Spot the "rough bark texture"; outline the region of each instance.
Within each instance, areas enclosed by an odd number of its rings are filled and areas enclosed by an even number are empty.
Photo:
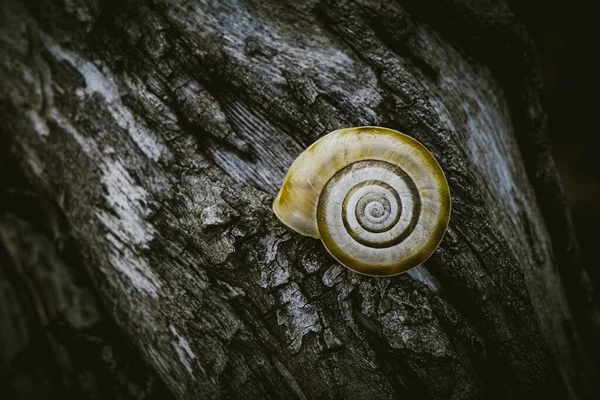
[[[24,382],[37,372],[13,367],[37,345],[58,368],[40,367],[44,375],[71,379],[59,389],[91,398],[167,398],[166,389],[176,398],[357,398],[525,398],[544,395],[583,399],[593,397],[595,365],[587,350],[598,336],[600,323],[585,272],[577,264],[577,246],[546,141],[546,119],[541,103],[537,55],[525,29],[507,2],[470,0],[238,1],[149,0],[116,2],[51,0],[24,2],[8,0],[2,6],[0,59],[3,199],[13,205],[0,219],[2,307],[3,381]],[[441,246],[426,264],[404,275],[384,280],[359,276],[338,265],[317,242],[285,229],[269,208],[289,164],[309,144],[332,129],[359,125],[384,125],[410,134],[432,150],[447,174],[453,198],[452,221]],[[29,398],[25,386],[11,383],[16,397]]]

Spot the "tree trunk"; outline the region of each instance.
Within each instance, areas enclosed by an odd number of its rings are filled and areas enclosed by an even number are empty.
[[[585,272],[579,267],[577,245],[548,148],[537,55],[525,28],[505,1],[454,0],[254,1],[131,0],[118,2],[48,0],[25,2],[6,0],[2,6],[0,59],[2,139],[3,216],[0,222],[1,261],[2,375],[17,398],[45,398],[51,394],[27,382],[42,374],[56,393],[79,393],[81,398],[167,398],[167,390],[177,399],[251,399],[526,398],[535,395],[582,399],[594,396],[594,344],[600,325]],[[358,125],[378,125],[400,130],[423,142],[438,159],[450,183],[453,211],[449,229],[439,249],[425,264],[399,277],[375,279],[354,274],[335,262],[318,241],[299,236],[282,225],[271,212],[271,202],[292,160],[307,146],[330,130]]]

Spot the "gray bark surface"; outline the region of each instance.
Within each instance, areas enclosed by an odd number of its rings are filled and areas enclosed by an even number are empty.
[[[41,343],[68,377],[78,370],[77,346],[99,349],[90,376],[71,387],[92,387],[88,398],[167,398],[167,389],[176,398],[320,399],[465,398],[592,398],[595,389],[592,347],[600,326],[586,274],[578,265],[577,246],[547,143],[537,55],[525,28],[506,2],[464,0],[428,1],[224,1],[158,0],[113,2],[51,0],[23,2],[8,0],[2,6],[0,45],[0,110],[4,177],[14,168],[26,184],[10,196],[36,199],[5,213],[0,221],[2,313],[5,372],[30,343]],[[403,131],[425,144],[439,160],[451,187],[453,212],[448,232],[432,259],[406,274],[384,280],[356,275],[337,264],[316,240],[302,237],[283,226],[271,212],[271,203],[289,165],[304,148],[331,130],[357,125],[380,125]],[[18,333],[46,327],[45,337],[36,341]],[[100,322],[109,326],[112,339],[90,329]],[[44,261],[24,256],[37,253]]]

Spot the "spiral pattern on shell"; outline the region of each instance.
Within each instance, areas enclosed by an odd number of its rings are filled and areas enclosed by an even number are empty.
[[[425,261],[439,245],[448,224],[450,213],[450,195],[446,180],[440,166],[430,153],[417,141],[396,131],[377,127],[361,127],[340,130],[330,133],[312,145],[294,162],[274,203],[274,211],[283,222],[302,234],[321,238],[327,250],[346,267],[366,275],[385,276],[398,274]]]
[[[386,248],[396,245],[409,236],[417,224],[421,205],[419,193],[412,179],[399,167],[380,161],[367,160],[354,163],[341,170],[328,182],[322,193],[317,211],[320,232],[330,236],[340,245],[348,235],[357,242],[369,248]],[[340,213],[343,227],[337,223]],[[339,201],[343,196],[343,202]]]

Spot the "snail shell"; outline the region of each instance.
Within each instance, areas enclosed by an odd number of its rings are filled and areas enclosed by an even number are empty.
[[[442,169],[431,153],[416,140],[397,131],[379,127],[357,127],[334,131],[321,138],[305,150],[292,164],[273,205],[274,212],[283,223],[303,235],[320,238],[331,255],[346,267],[359,273],[375,276],[389,276],[401,273],[424,262],[438,246],[446,230],[450,218],[451,200],[448,185]]]

